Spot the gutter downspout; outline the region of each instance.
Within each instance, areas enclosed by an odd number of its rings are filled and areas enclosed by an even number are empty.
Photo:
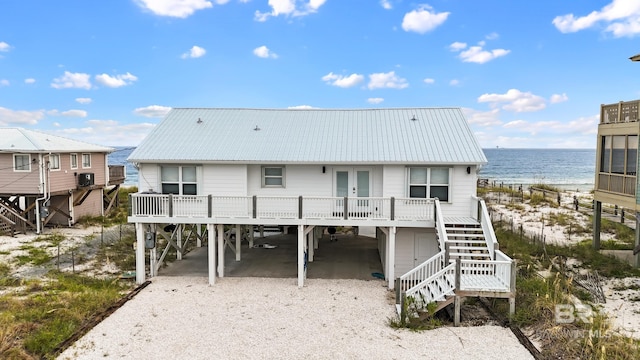
[[[49,195],[48,190],[50,190],[50,182],[48,182],[48,164],[43,163],[44,157],[42,154],[39,154],[39,166],[40,184],[42,187],[43,196],[36,199],[36,209],[35,213],[36,217],[36,233],[41,235],[41,224],[40,205],[40,201],[44,200],[47,201],[49,200]],[[45,155],[46,156],[50,155]]]

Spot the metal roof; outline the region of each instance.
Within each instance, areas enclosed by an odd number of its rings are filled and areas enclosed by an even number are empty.
[[[357,163],[376,164],[408,163],[425,164],[485,164],[487,160],[460,108],[408,108],[386,109],[246,109],[220,108],[173,108],[130,155],[128,161],[137,163],[146,162],[223,162],[246,163],[312,163],[353,164]]]
[[[116,150],[112,148],[96,145],[36,131],[19,128],[0,128],[0,151],[34,153],[63,152],[104,152],[109,153]]]

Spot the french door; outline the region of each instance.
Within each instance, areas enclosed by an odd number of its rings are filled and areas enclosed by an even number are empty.
[[[334,193],[336,197],[346,198],[355,198],[348,205],[348,209],[349,217],[359,217],[366,216],[369,212],[369,200],[363,199],[358,200],[357,198],[370,198],[372,190],[371,168],[349,167],[339,167],[334,170]],[[344,209],[345,204],[343,199],[338,199],[336,204],[338,208]]]

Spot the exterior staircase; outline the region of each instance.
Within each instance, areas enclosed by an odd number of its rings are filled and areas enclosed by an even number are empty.
[[[484,260],[492,260],[491,255],[488,248],[486,239],[481,225],[477,222],[468,221],[463,223],[445,223],[446,237],[445,245],[449,252],[449,259],[454,260],[457,258],[463,259]]]
[[[437,254],[400,277],[396,287],[396,308],[402,320],[408,317],[421,317],[425,314],[432,315],[446,307],[460,297],[469,296],[486,296],[510,298],[510,312],[515,311],[515,266],[511,259],[496,248],[497,241],[484,202],[478,199],[478,217],[444,219],[442,215],[439,203],[436,199],[435,227],[440,250]],[[454,323],[459,323],[459,303],[456,302]]]
[[[7,203],[0,201],[0,234],[7,234],[13,236],[17,233],[26,233],[27,228],[32,228],[35,226],[25,218],[17,211]]]

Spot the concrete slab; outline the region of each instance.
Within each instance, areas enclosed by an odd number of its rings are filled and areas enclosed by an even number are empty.
[[[377,239],[369,237],[337,234],[338,241],[330,242],[328,235],[320,240],[318,249],[314,251],[314,261],[308,263],[307,277],[319,279],[352,279],[369,280],[374,279],[372,273],[384,273],[377,248]],[[235,261],[235,254],[228,247],[225,252],[225,277],[256,277],[279,278],[297,278],[297,234],[291,234],[287,235],[274,235],[255,239],[254,245],[271,245],[275,248],[261,247],[249,248],[246,241],[242,243],[241,253],[242,257],[241,261]],[[207,277],[207,246],[201,248],[197,248],[185,255],[181,261],[177,260],[159,271],[158,276],[198,276]]]

